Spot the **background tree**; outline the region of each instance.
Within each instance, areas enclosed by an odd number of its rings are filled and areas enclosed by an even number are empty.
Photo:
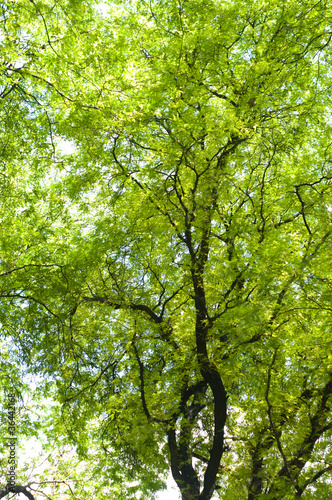
[[[112,481],[139,479],[146,498],[160,487],[159,479],[169,465],[184,500],[209,500],[215,492],[222,498],[321,498],[330,495],[331,394],[330,317],[331,274],[329,269],[331,230],[330,121],[329,117],[330,7],[326,2],[230,3],[189,1],[109,4],[108,14],[99,16],[92,2],[19,2],[18,7],[8,3],[5,17],[22,18],[30,56],[14,72],[23,92],[13,87],[5,99],[19,95],[30,117],[47,115],[47,120],[32,121],[48,138],[54,164],[43,184],[49,190],[43,197],[47,243],[33,233],[27,232],[28,252],[20,255],[2,296],[6,307],[10,302],[12,323],[19,324],[25,336],[16,339],[28,356],[31,368],[55,383],[63,409],[67,433],[82,455],[88,453],[90,442],[100,438],[105,455],[118,465],[109,473]],[[72,154],[64,156],[55,146],[60,137],[76,147]],[[4,41],[13,39],[14,27],[9,27]],[[60,422],[56,432],[66,434]],[[38,162],[45,165],[37,147]]]

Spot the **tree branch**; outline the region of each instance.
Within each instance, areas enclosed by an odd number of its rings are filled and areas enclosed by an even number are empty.
[[[0,499],[5,497],[6,496],[10,493],[22,493],[30,500],[35,500],[33,495],[27,490],[27,487],[29,487],[29,485],[25,486],[18,486],[20,485],[11,486],[7,485],[5,490],[0,490]]]
[[[288,463],[282,448],[280,439],[280,435],[277,430],[274,423],[272,416],[272,406],[269,399],[269,394],[271,379],[271,372],[276,359],[277,352],[278,348],[277,348],[273,355],[272,361],[269,367],[268,374],[267,385],[266,389],[265,398],[268,408],[267,412],[270,424],[277,443],[278,448],[284,462],[285,469],[290,480],[293,482],[293,479],[289,469]]]
[[[84,296],[83,299],[87,302],[97,302],[106,304],[111,306],[115,309],[123,309],[128,308],[132,310],[136,310],[145,312],[154,322],[160,324],[162,321],[162,315],[158,316],[149,306],[142,304],[122,304],[116,301],[109,300],[108,298],[98,296],[90,297]]]
[[[147,406],[145,394],[144,373],[144,366],[139,356],[139,355],[135,342],[133,342],[133,345],[137,361],[139,365],[139,369],[140,375],[139,374],[140,382],[140,390],[141,398],[143,409],[147,419],[150,423],[154,422],[159,423],[169,424],[169,420],[159,419],[151,416]]]

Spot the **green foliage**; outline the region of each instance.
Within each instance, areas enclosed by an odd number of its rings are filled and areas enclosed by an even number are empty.
[[[328,498],[332,466],[330,453],[332,376],[331,349],[331,191],[330,118],[331,8],[328,2],[202,1],[107,2],[107,14],[95,1],[22,1],[2,3],[1,145],[1,322],[11,333],[25,367],[45,380],[45,392],[61,404],[50,409],[52,423],[45,424],[49,441],[58,440],[59,455],[52,459],[40,482],[50,474],[73,478],[77,497],[151,498],[162,487],[169,465],[184,500],[208,500],[214,494],[223,498]],[[54,486],[51,498],[70,498],[70,488]]]

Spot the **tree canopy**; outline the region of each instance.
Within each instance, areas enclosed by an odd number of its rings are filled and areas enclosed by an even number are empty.
[[[1,325],[17,347],[17,356],[29,372],[39,375],[40,387],[58,403],[50,407],[44,430],[51,440],[74,445],[80,458],[96,463],[94,499],[116,494],[116,498],[154,498],[170,468],[183,500],[235,499],[322,499],[332,495],[331,414],[332,378],[331,295],[332,186],[331,161],[331,7],[328,1],[211,0],[98,2],[69,0],[8,0],[1,3],[1,242]],[[91,486],[80,492],[80,498],[91,498]]]

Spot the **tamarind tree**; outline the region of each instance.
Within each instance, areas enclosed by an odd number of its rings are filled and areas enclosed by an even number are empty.
[[[332,393],[331,318],[332,179],[331,168],[331,6],[325,1],[186,1],[116,2],[23,0],[2,3],[2,117],[13,126],[1,131],[3,200],[2,215],[4,232],[1,243],[1,324],[12,325],[13,337],[31,371],[42,375],[63,408],[56,428],[87,457],[91,443],[100,443],[100,471],[106,474],[110,492],[120,498],[153,497],[169,467],[183,500],[324,498],[331,496],[331,397]]]

